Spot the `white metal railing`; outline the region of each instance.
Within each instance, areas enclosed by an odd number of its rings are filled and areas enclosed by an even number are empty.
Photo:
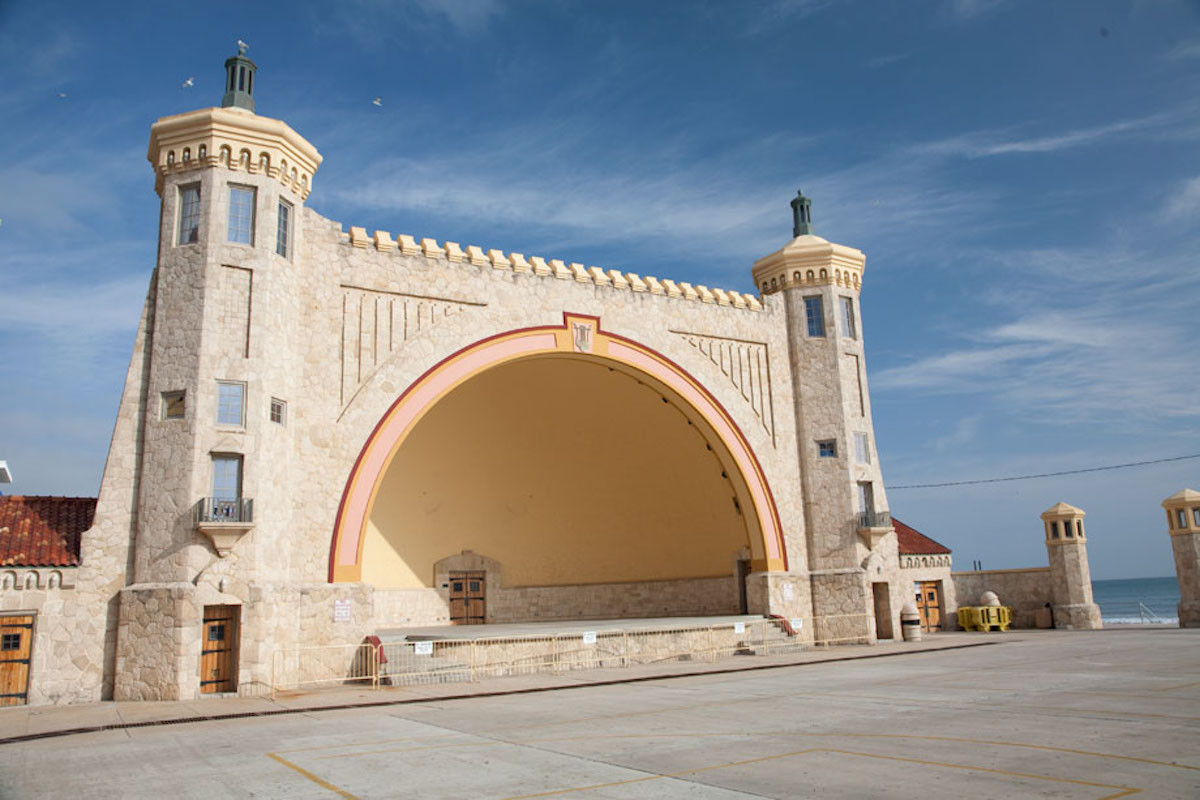
[[[1166,624],[1167,620],[1164,619],[1147,606],[1144,602],[1139,600],[1138,604],[1139,610],[1139,614],[1142,624],[1150,623],[1161,624]]]
[[[558,634],[394,642],[295,648],[275,652],[272,661],[272,692],[357,682],[371,687],[474,681],[484,678],[644,665],[674,661],[702,660],[711,662],[734,655],[763,655],[797,652],[808,647],[871,642],[873,633],[869,614],[845,614],[824,616],[730,622],[712,626],[682,626],[666,629],[608,629]]]

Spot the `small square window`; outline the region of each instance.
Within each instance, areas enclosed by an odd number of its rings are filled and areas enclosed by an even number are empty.
[[[869,438],[866,433],[859,432],[855,434],[856,457],[858,463],[867,464],[871,463]]]
[[[244,425],[244,414],[245,384],[233,382],[218,382],[218,399],[217,424],[226,425],[241,427]]]
[[[270,421],[282,425],[286,425],[286,417],[287,403],[277,398],[271,398],[270,405]]]
[[[252,245],[253,241],[256,191],[253,187],[230,186],[229,197],[228,224],[228,242]]]
[[[186,392],[182,390],[162,392],[162,419],[179,419],[185,417],[186,409]]]
[[[817,441],[819,453],[819,457],[824,458],[837,458],[837,453],[836,440]]]
[[[0,651],[6,651],[19,650],[21,646],[22,633],[4,633],[0,638]]]
[[[208,627],[208,641],[213,642],[223,641],[225,638],[225,624],[210,624]]]
[[[825,337],[825,330],[823,312],[823,304],[821,296],[810,296],[804,298],[806,314],[808,334],[809,337]]]

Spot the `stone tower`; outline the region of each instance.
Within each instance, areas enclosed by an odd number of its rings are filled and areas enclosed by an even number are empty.
[[[1100,629],[1102,625],[1099,607],[1094,603],[1086,547],[1086,539],[1083,523],[1085,511],[1060,501],[1041,515],[1044,525],[1051,575],[1051,593],[1055,628],[1074,629]]]
[[[1180,627],[1200,627],[1200,493],[1190,489],[1184,489],[1163,500],[1162,506],[1166,510],[1180,594],[1178,613]]]
[[[141,462],[137,474],[129,585],[121,593],[115,693],[116,699],[188,697],[195,692],[201,616],[206,606],[243,607],[256,584],[271,584],[287,577],[288,548],[281,545],[299,478],[294,475],[287,400],[300,395],[287,341],[298,334],[294,261],[304,246],[300,218],[321,158],[315,148],[283,122],[254,114],[255,65],[240,51],[227,61],[223,105],[159,119],[152,127],[148,152],[161,202],[158,259],[146,304],[144,364],[142,370]],[[242,641],[253,644],[264,621],[242,617]],[[153,690],[140,684],[134,675],[153,670],[161,685]],[[243,648],[243,667],[260,656],[252,646]],[[256,524],[256,509],[269,512],[270,525]]]
[[[878,636],[888,639],[898,627],[898,611],[910,593],[890,566],[899,562],[876,449],[866,377],[859,295],[865,260],[862,251],[828,241],[812,233],[811,201],[800,192],[793,201],[793,240],[781,249],[754,263],[753,278],[764,296],[782,293],[793,387],[806,538],[814,615],[832,615],[874,606]]]

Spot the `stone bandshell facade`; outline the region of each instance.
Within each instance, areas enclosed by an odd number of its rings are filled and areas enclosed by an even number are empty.
[[[805,234],[759,262],[753,274],[781,271],[760,297],[639,274],[390,232],[342,227],[305,206],[321,156],[287,124],[236,109],[203,109],[156,122],[149,153],[162,203],[159,261],[151,275],[91,531],[86,532],[69,602],[40,615],[31,702],[192,698],[198,694],[204,608],[240,607],[237,690],[252,693],[272,684],[275,653],[303,646],[356,644],[379,628],[447,622],[446,571],[430,575],[424,587],[378,586],[360,580],[362,548],[343,565],[336,547],[357,482],[377,486],[395,451],[371,474],[363,457],[382,425],[431,375],[439,379],[431,405],[475,373],[443,375],[486,342],[529,341],[532,331],[546,334],[526,357],[585,359],[645,384],[706,440],[746,527],[716,573],[634,582],[603,574],[578,585],[505,585],[503,554],[479,552],[480,564],[493,559],[488,621],[736,613],[742,610],[794,619],[846,615],[874,631],[873,583],[888,585],[888,627],[895,631],[912,586],[902,579],[873,432],[858,295],[865,261],[860,252]],[[241,458],[240,496],[253,500],[253,515],[231,527],[196,521],[213,495],[213,456]],[[230,187],[253,193],[252,241],[229,242]],[[217,424],[220,383],[241,386],[242,423]],[[199,191],[195,241],[181,239],[184,191]],[[810,336],[811,298],[820,298],[822,333]],[[855,435],[866,436],[870,458],[855,459]],[[182,414],[166,414],[167,396],[184,398]],[[290,209],[290,230],[279,231],[281,203]],[[72,641],[69,655],[41,644]],[[820,442],[837,442],[836,455],[822,456]],[[606,424],[619,425],[626,409],[614,408]],[[869,508],[860,508],[861,484],[869,484]],[[684,542],[688,531],[664,530]]]

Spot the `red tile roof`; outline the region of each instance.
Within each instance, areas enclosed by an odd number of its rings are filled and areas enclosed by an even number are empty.
[[[91,527],[97,502],[95,498],[85,498],[38,496],[0,496],[0,565],[36,567],[65,566],[77,566],[80,561],[81,534]]]
[[[951,554],[951,550],[905,524],[893,517],[892,522],[897,534],[900,554],[918,555]]]

